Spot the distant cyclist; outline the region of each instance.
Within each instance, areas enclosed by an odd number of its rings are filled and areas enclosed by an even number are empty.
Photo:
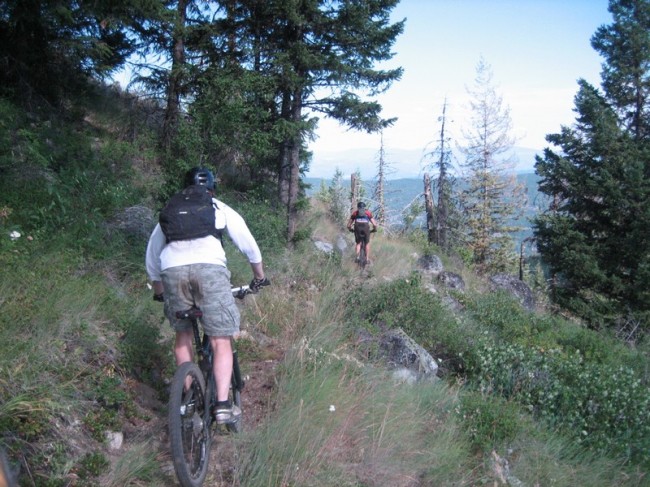
[[[371,212],[367,209],[364,202],[359,202],[357,205],[357,210],[352,213],[347,223],[347,230],[354,231],[356,247],[356,259],[358,262],[361,248],[361,243],[365,241],[366,245],[366,257],[369,262],[370,260],[370,233],[376,231],[378,225]],[[374,227],[370,231],[370,223]]]

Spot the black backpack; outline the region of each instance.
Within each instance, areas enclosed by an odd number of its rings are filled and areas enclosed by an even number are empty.
[[[166,205],[161,211],[159,217],[159,223],[168,243],[172,241],[195,239],[212,235],[221,240],[221,231],[215,228],[215,205],[209,192],[205,186],[199,185],[191,185],[172,196]]]

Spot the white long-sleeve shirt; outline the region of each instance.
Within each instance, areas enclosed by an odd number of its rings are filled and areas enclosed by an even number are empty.
[[[161,281],[160,273],[165,269],[183,265],[203,263],[227,266],[227,261],[225,252],[219,239],[213,236],[209,236],[196,239],[166,242],[166,237],[158,223],[150,236],[146,252],[146,268],[148,276],[151,281]],[[215,205],[216,229],[225,230],[235,245],[248,259],[251,264],[262,262],[261,252],[255,240],[242,217],[238,213],[223,202],[213,198]]]

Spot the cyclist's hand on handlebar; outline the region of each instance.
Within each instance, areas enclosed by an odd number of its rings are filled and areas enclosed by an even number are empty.
[[[250,287],[248,288],[244,287],[240,287],[238,291],[234,293],[234,297],[238,299],[243,300],[248,293],[249,293]]]
[[[249,286],[251,292],[254,293],[258,293],[261,287],[270,285],[271,283],[269,279],[265,277],[262,279],[253,278]]]
[[[153,296],[153,300],[156,301],[160,302],[164,302],[164,294],[162,293],[158,294],[154,294]]]

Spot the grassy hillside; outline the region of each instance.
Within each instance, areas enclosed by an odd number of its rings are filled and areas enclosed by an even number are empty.
[[[209,485],[279,486],[550,485],[649,485],[650,447],[647,343],[626,344],[596,333],[556,314],[526,312],[507,296],[489,292],[486,283],[463,268],[455,258],[439,254],[446,269],[462,275],[468,287],[464,292],[446,290],[433,276],[415,272],[417,256],[436,252],[415,235],[395,239],[379,233],[374,241],[375,262],[369,275],[360,275],[352,264],[350,247],[341,254],[319,252],[312,239],[335,243],[341,234],[340,223],[327,220],[327,209],[314,199],[302,217],[300,234],[307,236],[291,251],[285,250],[280,234],[284,223],[264,202],[223,189],[222,197],[243,213],[262,247],[272,287],[241,306],[248,337],[240,343],[244,373],[253,385],[259,376],[271,377],[264,387],[246,389],[250,427],[239,437],[220,438],[213,452]],[[93,98],[73,121],[21,112],[7,102],[0,105],[0,430],[0,442],[22,486],[176,486],[165,432],[166,388],[173,371],[172,335],[146,283],[143,256],[163,183],[147,118],[111,93]],[[375,338],[399,326],[435,356],[441,365],[439,381],[413,385],[397,380],[378,354]],[[234,283],[248,282],[251,271],[232,245],[227,246]],[[110,445],[117,436],[125,440],[118,449]]]

